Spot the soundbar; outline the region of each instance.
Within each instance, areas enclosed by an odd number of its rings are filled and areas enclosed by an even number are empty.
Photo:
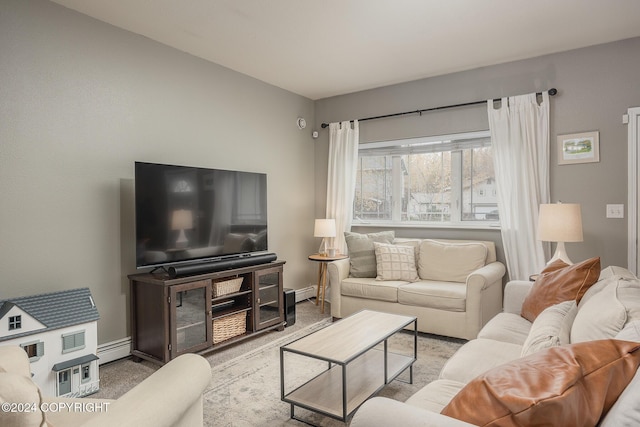
[[[202,263],[177,266],[171,266],[167,268],[168,275],[172,278],[201,273],[212,272],[243,267],[267,263],[277,259],[277,255],[274,253],[267,253],[269,254],[264,254],[225,259]]]

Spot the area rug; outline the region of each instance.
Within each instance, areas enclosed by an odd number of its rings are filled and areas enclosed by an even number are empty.
[[[280,374],[280,347],[328,325],[331,319],[326,319],[212,368],[212,380],[204,395],[204,425],[217,427],[300,426],[304,424],[290,418],[290,404],[281,401]],[[418,342],[418,360],[414,365],[413,384],[399,381],[393,381],[382,389],[377,395],[403,401],[428,383],[436,379],[443,365],[465,341],[419,333]],[[326,363],[296,356],[291,360],[287,360],[286,368],[287,372],[285,384],[288,390],[291,385],[300,384],[326,368]],[[295,411],[296,415],[311,424],[325,427],[344,426],[342,422],[296,407]],[[413,333],[402,332],[395,335],[389,342],[390,348],[406,351],[412,348]],[[399,379],[408,380],[408,373],[404,373]]]

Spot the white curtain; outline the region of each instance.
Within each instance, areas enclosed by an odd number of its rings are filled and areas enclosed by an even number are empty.
[[[347,250],[343,232],[350,230],[352,219],[358,155],[359,125],[357,121],[351,122],[345,121],[341,123],[329,123],[330,141],[328,165],[327,188],[326,218],[334,218],[336,222],[336,237],[333,245],[338,253],[346,254]]]
[[[506,98],[502,98],[500,108],[494,108],[494,100],[488,100],[488,115],[492,141],[492,148],[499,205],[499,212],[503,244],[508,272],[511,279],[526,280],[532,274],[539,273],[545,265],[545,257],[542,242],[537,240],[538,214],[539,204],[549,202],[549,96],[547,92],[542,92],[542,102],[538,105],[536,93]]]

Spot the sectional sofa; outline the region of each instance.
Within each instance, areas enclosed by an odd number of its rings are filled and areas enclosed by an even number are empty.
[[[511,281],[505,287],[504,310],[485,325],[476,338],[464,344],[445,364],[438,379],[426,385],[404,403],[377,396],[363,404],[352,419],[351,427],[369,427],[395,425],[412,426],[526,425],[599,426],[604,427],[640,425],[640,374],[636,373],[640,358],[640,281],[628,270],[618,267],[609,267],[600,271],[599,261],[588,268],[598,272],[597,281],[585,291],[586,282],[578,283],[582,288],[573,299],[560,295],[554,304],[536,307],[538,313],[532,321],[522,316],[533,317],[526,311],[547,297],[539,289],[554,291],[570,279],[565,276],[545,288],[528,281]]]
[[[331,313],[334,318],[342,318],[364,309],[414,316],[418,317],[418,331],[472,340],[486,322],[501,311],[505,266],[497,260],[494,242],[487,241],[396,238],[391,231],[365,234],[346,233],[350,258],[329,263],[328,269],[331,292]],[[380,255],[381,250],[388,251]]]

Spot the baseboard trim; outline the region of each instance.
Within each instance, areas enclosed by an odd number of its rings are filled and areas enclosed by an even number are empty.
[[[100,365],[120,359],[127,357],[131,355],[131,337],[127,337],[122,339],[102,344],[97,346],[97,357],[98,355]]]
[[[295,292],[295,299],[296,303],[312,298],[316,297],[316,292],[317,286],[307,286],[307,287],[300,289],[296,289]]]

